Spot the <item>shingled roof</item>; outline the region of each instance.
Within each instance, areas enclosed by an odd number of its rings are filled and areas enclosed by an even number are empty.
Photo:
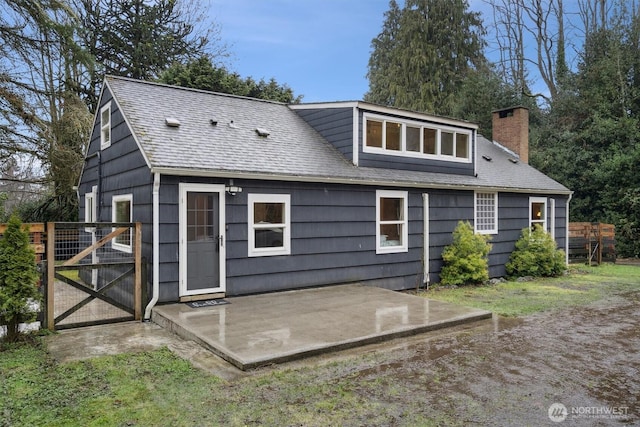
[[[106,86],[119,106],[151,170],[166,174],[201,176],[215,176],[367,184],[429,188],[459,188],[541,192],[557,194],[571,193],[568,189],[525,163],[509,161],[515,156],[500,146],[482,137],[478,138],[478,153],[477,176],[471,176],[355,166],[348,160],[286,104],[108,76]],[[491,157],[491,161],[484,160],[483,156]]]

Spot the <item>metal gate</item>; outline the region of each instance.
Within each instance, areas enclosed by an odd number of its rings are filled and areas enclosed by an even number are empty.
[[[141,223],[47,223],[47,265],[45,302],[46,306],[46,326],[53,330],[141,319],[142,260],[141,255]]]

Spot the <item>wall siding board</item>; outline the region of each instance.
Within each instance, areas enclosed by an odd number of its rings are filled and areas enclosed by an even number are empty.
[[[401,156],[387,156],[380,154],[370,153],[362,151],[359,155],[359,165],[363,167],[408,170],[463,175],[474,175],[474,169],[473,163],[448,162],[444,160],[423,159]]]
[[[132,221],[143,223],[142,244],[142,255],[151,263],[152,257],[152,233],[151,229],[152,215],[152,186],[153,178],[139,149],[125,122],[116,102],[111,102],[111,120],[112,126],[111,139],[111,146],[101,151],[100,146],[100,121],[99,113],[94,124],[83,172],[79,185],[79,219],[84,220],[84,194],[91,191],[93,186],[100,186],[101,193],[98,197],[97,204],[98,221],[107,222],[112,222],[111,206],[113,196],[119,194],[133,194]],[[105,87],[98,111],[108,102],[113,100],[109,90]],[[152,282],[152,272],[150,268],[147,272],[148,284]],[[101,168],[102,178],[98,177]]]
[[[309,109],[295,110],[295,112],[314,128],[320,134],[335,147],[349,160],[353,160],[353,108],[331,108],[329,109]]]

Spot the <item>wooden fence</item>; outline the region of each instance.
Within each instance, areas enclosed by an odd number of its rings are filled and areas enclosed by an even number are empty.
[[[141,223],[24,223],[23,228],[28,230],[30,242],[35,251],[37,264],[41,267],[42,277],[38,285],[42,290],[44,298],[38,318],[42,325],[50,330],[129,320],[140,320],[142,312],[142,281],[145,273],[141,256]],[[131,247],[130,253],[111,249],[110,241],[119,236],[127,236]],[[7,224],[0,224],[0,237],[7,230]]]
[[[36,256],[36,262],[39,263],[43,261],[45,252],[46,242],[45,223],[30,223],[28,224],[23,224],[23,228],[27,228],[29,232],[30,242],[35,252]],[[4,234],[7,228],[7,224],[0,224],[0,235]]]
[[[615,262],[616,258],[615,243],[615,226],[611,224],[584,222],[573,222],[569,224],[569,262],[576,263],[600,264],[603,262]]]

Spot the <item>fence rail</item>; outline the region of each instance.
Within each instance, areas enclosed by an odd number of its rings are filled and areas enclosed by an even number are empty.
[[[42,261],[45,253],[46,245],[46,240],[45,223],[25,223],[22,227],[28,229],[29,235],[30,243],[35,252],[36,256],[36,262],[39,263]],[[0,235],[2,235],[6,232],[7,224],[0,224]]]
[[[56,223],[25,223],[22,228],[28,230],[30,243],[34,249],[41,274],[39,285],[45,300],[39,307],[38,320],[41,326],[52,330],[129,320],[140,320],[142,316],[143,290],[142,284],[145,279],[145,265],[141,256],[141,223],[80,223],[60,222]],[[7,224],[0,224],[0,237],[6,232]]]
[[[47,235],[46,324],[49,329],[60,329],[129,320],[141,320],[142,261],[141,254],[141,223],[47,223]]]
[[[615,241],[615,226],[611,224],[584,222],[573,222],[569,224],[569,261],[573,263],[587,263],[590,265],[593,263],[600,264],[603,262],[615,262],[616,258]]]

